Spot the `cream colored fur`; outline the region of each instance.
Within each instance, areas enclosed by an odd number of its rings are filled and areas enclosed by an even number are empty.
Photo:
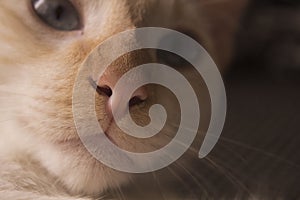
[[[127,183],[131,176],[113,170],[106,167],[93,158],[85,149],[78,138],[74,125],[72,113],[72,88],[80,65],[92,49],[107,38],[118,32],[144,26],[159,26],[178,29],[187,29],[193,32],[212,55],[223,72],[231,57],[232,53],[232,44],[239,17],[246,3],[245,1],[177,0],[158,1],[154,0],[71,0],[82,15],[84,26],[83,30],[70,32],[61,32],[53,29],[40,21],[34,14],[31,9],[29,0],[0,0],[0,7],[0,164],[0,199],[11,200],[26,200],[30,199],[51,200],[99,199],[107,188],[114,188]],[[143,151],[140,146],[135,146],[135,142],[121,136],[121,133],[114,124],[111,129],[112,135],[121,147]],[[121,74],[130,68],[126,63],[132,64],[142,62],[135,54],[123,59],[114,65],[116,72]],[[100,123],[106,125],[102,98],[98,102],[100,118],[104,119]],[[143,121],[145,117],[136,112],[135,116]]]

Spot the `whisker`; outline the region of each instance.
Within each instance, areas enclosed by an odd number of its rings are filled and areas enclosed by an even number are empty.
[[[291,165],[295,167],[300,167],[300,165],[294,163],[289,160],[272,153],[266,151],[262,149],[245,144],[231,139],[225,137],[221,135],[221,136],[219,139],[219,145],[223,143],[220,142],[226,142],[248,149],[258,152],[265,156],[269,157],[274,158],[278,161],[283,162],[287,164]],[[238,153],[231,150],[232,154],[233,153],[242,160],[245,161],[246,161],[243,157],[239,156]],[[179,124],[174,124],[170,123],[171,126],[177,127],[178,125]],[[183,128],[189,131],[192,130],[186,127],[183,127]],[[223,145],[224,148],[227,145]],[[167,133],[166,136],[169,136]]]
[[[239,152],[233,150],[226,145],[221,142],[217,145],[223,146],[221,147],[224,148],[229,153],[231,157],[234,156],[239,160],[244,163],[248,162],[247,161],[243,156],[239,154]]]
[[[118,183],[113,180],[112,181],[116,183],[114,185],[116,186],[114,188],[110,188],[112,191],[113,189],[113,194],[116,194],[117,195],[117,199],[123,200],[124,199],[125,199],[124,193],[123,193],[121,188],[119,188],[121,187],[117,184]],[[111,174],[111,172],[108,173]]]
[[[166,168],[174,177],[180,181],[180,183],[184,185],[186,187],[184,188],[189,188],[187,184],[183,179],[182,177],[178,176],[179,175],[175,172],[176,171],[171,168],[173,167],[167,166]]]
[[[182,168],[182,163],[181,165],[178,161],[173,164],[178,168],[183,169],[183,172],[187,174],[191,179],[192,177],[193,182],[196,183],[197,187],[201,188],[204,193],[203,195],[207,198],[209,197],[208,191],[206,187],[205,188],[203,183],[202,185],[199,180],[196,179],[194,175],[190,174],[192,173],[188,171],[190,170],[184,168],[183,166]],[[173,175],[176,178],[182,183],[184,184],[184,186],[190,190],[191,190],[189,186],[186,182],[186,181],[181,178],[181,177],[176,174],[175,169],[174,171],[171,167],[167,167],[167,168]],[[199,178],[198,175],[197,178]]]
[[[227,170],[223,167],[219,165],[211,159],[207,157],[203,158],[211,164],[211,166],[212,166],[224,175],[225,175],[225,177],[235,185],[241,188],[248,193],[249,196],[251,196],[251,193],[247,187],[236,177],[229,171]]]
[[[188,169],[179,162],[175,162],[174,164],[185,172],[188,176],[192,178],[192,180],[196,183],[198,187],[202,188],[202,185],[189,170],[190,169]]]
[[[211,166],[216,169],[220,172],[232,183],[245,191],[250,195],[251,194],[248,188],[236,177],[229,171],[225,168],[221,166],[215,162],[211,159],[207,157],[203,158],[208,162],[203,162]],[[194,177],[188,169],[184,167],[181,163],[177,162],[175,164],[185,171],[193,180],[199,187],[202,187],[199,181],[195,178]],[[197,155],[198,155],[198,151],[193,147],[189,147],[189,150]],[[178,144],[185,146],[185,144],[179,143]],[[185,129],[189,130],[188,128]]]
[[[278,161],[284,162],[285,163],[296,167],[300,167],[300,165],[294,163],[289,160],[288,160],[277,155],[266,151],[262,149],[245,144],[237,141],[231,140],[233,139],[226,138],[223,136],[219,138],[221,141],[230,143],[250,150],[258,152],[265,156],[269,157],[274,158]]]
[[[168,199],[166,198],[165,197],[165,196],[162,191],[161,188],[162,188],[159,180],[155,173],[155,172],[150,173],[152,174],[153,178],[156,182],[158,186],[159,192],[161,196],[164,200]]]

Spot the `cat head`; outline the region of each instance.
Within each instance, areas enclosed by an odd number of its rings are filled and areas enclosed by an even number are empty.
[[[108,38],[120,32],[147,26],[163,27],[178,30],[190,36],[201,44],[210,54],[222,72],[226,70],[226,66],[232,55],[232,45],[240,14],[246,2],[242,1],[237,2],[228,0],[218,2],[190,0],[174,0],[168,1],[146,0],[127,1],[113,0],[109,1],[87,0],[28,0],[22,1],[13,0],[0,2],[0,100],[3,107],[6,111],[0,115],[4,118],[13,118],[13,125],[8,133],[16,134],[15,138],[20,139],[24,137],[24,146],[33,146],[34,157],[74,194],[92,194],[101,192],[107,188],[117,186],[128,181],[128,174],[115,171],[102,164],[91,155],[83,145],[79,137],[75,126],[72,108],[72,98],[74,86],[80,67],[95,48]],[[191,83],[196,91],[207,92],[201,78],[185,60],[176,58],[165,52],[147,49],[128,53],[115,60],[107,69],[101,78],[92,80],[91,86],[98,92],[95,97],[95,109],[99,122],[106,134],[114,144],[126,150],[134,152],[149,152],[166,145],[174,135],[175,131],[180,120],[177,101],[171,102],[173,94],[165,88],[154,85],[149,85],[137,90],[130,100],[130,112],[133,119],[139,125],[144,126],[149,123],[148,111],[151,105],[158,103],[165,105],[170,116],[170,125],[165,127],[160,134],[147,140],[142,140],[129,136],[122,131],[112,119],[109,102],[113,95],[115,84],[122,75],[138,65],[154,62],[171,63],[179,71],[191,80]],[[208,113],[209,101],[205,95],[199,97]]]

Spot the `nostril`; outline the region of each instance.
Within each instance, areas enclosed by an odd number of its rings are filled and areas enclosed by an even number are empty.
[[[131,100],[130,98],[129,105],[130,107],[140,104],[145,101],[148,97],[147,92],[144,87],[142,87],[138,89],[133,93]]]
[[[134,96],[136,97],[132,97],[129,102],[129,105],[130,107],[140,104],[146,100],[141,98],[142,97]]]
[[[111,97],[113,93],[112,89],[108,86],[106,85],[102,86],[98,86],[97,88],[97,91],[98,93],[106,95],[107,97]]]

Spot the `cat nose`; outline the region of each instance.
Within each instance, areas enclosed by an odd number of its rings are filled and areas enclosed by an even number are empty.
[[[109,107],[111,107],[112,101],[118,105],[120,100],[119,99],[115,99],[114,96],[118,96],[113,94],[117,92],[117,91],[114,90],[114,88],[118,80],[118,77],[113,75],[114,74],[104,74],[100,79],[99,83],[98,84],[98,88],[101,93],[106,96],[109,97],[110,103],[109,102]],[[125,102],[129,104],[129,107],[134,107],[132,106],[138,105],[145,101],[148,97],[148,94],[146,89],[143,85],[142,87],[138,88],[133,94],[130,99],[129,102]],[[110,110],[112,109],[110,108],[109,108]]]

